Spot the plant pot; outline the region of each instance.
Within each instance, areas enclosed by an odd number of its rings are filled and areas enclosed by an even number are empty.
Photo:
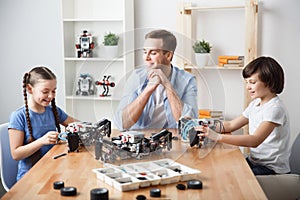
[[[110,59],[115,58],[119,57],[118,56],[118,46],[104,46],[105,50],[105,57]]]
[[[196,63],[198,67],[202,67],[207,66],[210,58],[210,53],[195,53],[195,57]]]

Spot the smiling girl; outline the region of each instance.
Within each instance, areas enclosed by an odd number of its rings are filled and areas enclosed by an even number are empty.
[[[223,124],[223,132],[231,132],[241,128],[248,124],[249,126],[249,135],[240,135],[220,134],[216,133],[205,127],[201,126],[196,128],[196,130],[205,132],[199,136],[205,136],[217,141],[239,146],[250,147],[250,154],[247,158],[247,161],[253,172],[256,175],[282,174],[290,172],[289,160],[290,150],[289,146],[290,132],[289,120],[288,113],[283,103],[277,95],[283,91],[284,85],[284,74],[283,70],[277,61],[270,57],[259,57],[251,62],[244,68],[242,73],[246,83],[246,88],[248,91],[252,100],[243,113],[238,117],[230,121],[225,121]],[[221,130],[217,128],[216,130]]]
[[[25,73],[23,80],[23,88],[25,105],[13,112],[10,118],[9,127],[8,126],[9,132],[11,152],[12,156],[15,160],[19,160],[18,169],[17,180],[19,180],[56,142],[60,131],[60,124],[66,126],[70,123],[76,121],[71,117],[66,114],[66,113],[56,106],[55,101],[56,90],[57,84],[56,77],[47,67],[37,67],[32,69],[29,73]],[[32,96],[27,101],[27,93]]]

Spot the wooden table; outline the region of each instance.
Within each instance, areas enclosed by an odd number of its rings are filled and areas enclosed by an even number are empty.
[[[190,189],[184,190],[176,190],[177,183],[165,185],[154,186],[161,189],[162,198],[150,198],[150,190],[153,186],[131,191],[121,192],[101,181],[97,179],[95,174],[92,169],[103,167],[102,163],[94,159],[94,152],[88,151],[86,147],[81,147],[80,152],[73,152],[54,160],[52,157],[63,152],[67,152],[68,148],[66,144],[62,144],[54,146],[32,169],[3,196],[3,200],[10,199],[27,199],[31,200],[34,199],[45,199],[49,200],[54,199],[82,199],[86,200],[90,199],[90,190],[96,188],[103,187],[109,189],[109,199],[115,200],[120,199],[136,199],[137,195],[143,194],[149,199],[184,199],[188,200],[197,199],[226,199],[234,200],[249,199],[253,200],[258,199],[267,199],[263,191],[244,158],[239,148],[229,145],[221,144],[217,144],[211,152],[204,158],[199,159],[199,149],[195,148],[190,148],[184,149],[189,145],[178,140],[173,140],[173,149],[169,152],[163,153],[177,162],[202,171],[198,178],[203,182],[203,190],[194,190]],[[73,197],[65,197],[60,195],[60,190],[53,189],[53,183],[56,181],[64,181],[65,186],[73,186],[77,188],[77,196]],[[149,161],[146,157],[144,161]],[[181,183],[186,184],[186,182]]]

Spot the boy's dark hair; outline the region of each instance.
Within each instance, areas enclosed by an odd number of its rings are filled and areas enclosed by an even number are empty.
[[[262,56],[255,59],[248,64],[247,65],[243,70],[242,74],[244,78],[248,78],[252,75],[256,73],[258,73],[259,78],[271,91],[272,92],[276,94],[280,94],[283,90],[284,86],[284,72],[282,68],[278,62],[274,59],[270,57],[266,57]]]
[[[23,92],[25,104],[26,118],[27,123],[30,135],[30,136],[27,142],[30,143],[35,140],[32,133],[32,128],[30,119],[29,114],[28,102],[27,97],[27,84],[29,84],[33,86],[39,81],[37,80],[55,80],[56,78],[55,74],[50,70],[48,68],[44,67],[40,66],[42,67],[36,67],[32,69],[29,73],[25,73],[23,79]],[[62,132],[61,131],[59,124],[58,115],[55,100],[55,98],[53,98],[51,102],[53,112],[55,120],[55,122],[58,132]]]
[[[177,41],[175,36],[170,32],[166,30],[160,29],[159,30],[155,30],[150,32],[145,35],[145,39],[151,38],[158,39],[162,39],[163,43],[163,50],[170,51],[172,51],[174,53],[175,50],[177,45]]]

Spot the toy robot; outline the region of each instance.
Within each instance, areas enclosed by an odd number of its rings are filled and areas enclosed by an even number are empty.
[[[82,144],[86,146],[93,145],[91,144],[95,144],[96,141],[101,141],[104,136],[110,137],[111,131],[111,121],[109,121],[109,120],[105,118],[93,124],[89,122],[76,122],[68,124],[68,126],[66,130],[70,133],[74,133],[78,134]]]
[[[108,95],[109,89],[109,87],[114,87],[115,85],[115,83],[114,82],[110,82],[109,79],[112,76],[106,76],[104,75],[102,82],[100,81],[96,81],[95,84],[98,85],[102,85],[104,90],[102,94],[100,95],[101,97],[108,96],[111,96],[109,95]]]
[[[219,127],[223,129],[223,125],[220,120],[211,118],[207,119],[193,119],[182,117],[181,117],[178,123],[178,127],[179,133],[181,136],[182,141],[189,141],[191,147],[197,145],[198,148],[206,148],[207,145],[208,147],[208,143],[215,143],[215,141],[212,141],[205,137],[201,138],[197,135],[200,133],[193,128],[196,126],[208,126],[210,129],[215,130],[218,122],[219,123],[220,123]]]
[[[88,31],[87,30],[83,30],[83,34],[78,37],[78,43],[75,45],[77,50],[77,57],[80,58],[84,57],[82,58],[92,57],[92,50],[94,47],[94,42],[92,40],[92,35],[88,33]]]
[[[80,76],[77,83],[76,95],[80,95],[85,96],[93,95],[94,93],[94,85],[92,77],[88,74],[80,74]]]
[[[96,144],[95,151],[97,161],[99,158],[104,162],[114,162],[118,160],[128,159],[131,158],[142,159],[143,157],[152,153],[160,153],[164,149],[171,150],[172,146],[172,133],[165,129],[157,133],[155,133],[149,138],[145,138],[143,133],[134,131],[125,132],[121,133],[118,137],[114,137],[110,140],[104,138],[103,141]]]

